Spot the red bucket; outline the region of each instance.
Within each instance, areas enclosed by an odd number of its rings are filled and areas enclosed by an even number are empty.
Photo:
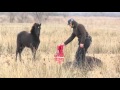
[[[58,45],[57,47],[57,51],[55,55],[54,54],[55,61],[57,61],[60,65],[64,60],[64,55],[63,51],[64,49],[64,45]]]

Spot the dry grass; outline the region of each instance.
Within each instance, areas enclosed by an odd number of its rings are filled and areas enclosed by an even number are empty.
[[[72,66],[65,68],[61,65],[57,64],[54,60],[54,55],[56,51],[56,46],[60,44],[66,40],[70,35],[73,31],[67,26],[67,22],[68,18],[72,18],[70,17],[65,18],[59,17],[50,17],[47,23],[42,23],[41,36],[40,35],[41,42],[40,46],[37,52],[37,57],[36,61],[32,61],[32,55],[30,49],[26,48],[25,49],[22,53],[22,62],[18,61],[19,62],[15,62],[16,41],[16,37],[19,32],[25,30],[29,32],[33,23],[19,23],[21,24],[16,23],[10,24],[8,23],[0,24],[0,77],[3,78],[114,78],[112,77],[119,78],[120,76],[120,46],[120,28],[119,26],[120,20],[119,18],[99,17],[73,17],[74,18],[79,22],[85,25],[86,28],[88,32],[89,32],[93,39],[93,41],[88,51],[88,52],[87,56],[91,56],[99,59],[103,62],[103,66],[99,67],[95,66],[92,70],[85,70],[81,68],[76,68]],[[77,43],[77,38],[75,38],[74,41],[69,44],[65,47],[65,59],[63,64],[67,62],[73,62],[75,53],[78,46]]]

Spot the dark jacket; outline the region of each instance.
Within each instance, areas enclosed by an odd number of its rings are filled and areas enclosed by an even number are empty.
[[[66,45],[69,43],[77,36],[78,38],[79,43],[80,43],[84,44],[85,40],[88,35],[88,33],[85,28],[82,24],[79,24],[75,21],[73,21],[73,33],[71,35],[64,43]]]

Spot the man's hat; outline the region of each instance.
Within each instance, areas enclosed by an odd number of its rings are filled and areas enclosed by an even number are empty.
[[[72,18],[68,20],[68,25],[70,25],[70,23],[74,21],[74,18],[73,20]]]

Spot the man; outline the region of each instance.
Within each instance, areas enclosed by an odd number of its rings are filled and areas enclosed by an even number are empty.
[[[83,63],[85,60],[85,55],[87,51],[87,50],[89,47],[92,41],[91,35],[90,37],[89,35],[85,28],[82,24],[77,23],[74,19],[70,19],[68,20],[68,24],[72,29],[73,27],[73,32],[69,38],[64,42],[64,46],[65,46],[69,43],[76,37],[78,37],[78,45],[79,45],[78,49],[76,53],[76,57],[75,55],[77,63],[80,64],[81,60]]]

